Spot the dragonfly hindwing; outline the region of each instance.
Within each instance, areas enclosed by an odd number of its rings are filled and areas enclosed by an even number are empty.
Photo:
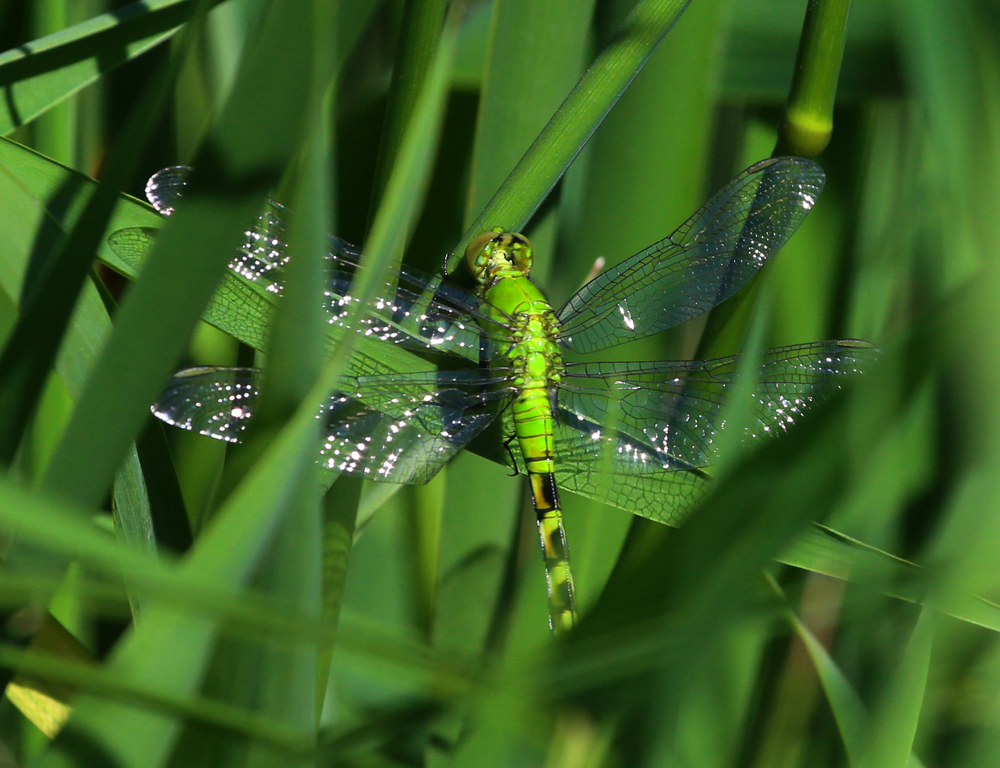
[[[511,393],[506,376],[478,369],[460,371],[401,374],[346,378],[341,384],[349,391],[332,393],[318,416],[323,422],[323,440],[317,448],[317,460],[325,469],[385,482],[421,484],[429,480],[449,460],[493,420],[498,408]],[[262,373],[259,369],[243,368],[203,367],[185,370],[176,374],[152,410],[157,417],[172,425],[229,442],[238,442],[256,410]]]

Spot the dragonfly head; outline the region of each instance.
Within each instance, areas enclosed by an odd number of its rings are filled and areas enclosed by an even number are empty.
[[[526,276],[530,273],[533,262],[533,251],[530,241],[521,234],[502,231],[500,227],[480,235],[470,242],[466,250],[466,261],[480,284],[489,284],[504,272],[509,273],[512,269]]]

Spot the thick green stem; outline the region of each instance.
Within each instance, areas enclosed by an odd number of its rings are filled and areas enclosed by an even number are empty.
[[[850,0],[810,0],[807,10],[799,46],[795,73],[781,126],[775,156],[788,155],[812,157],[820,153],[829,143],[833,127],[833,108],[846,37]]]
[[[779,138],[772,156],[790,155],[812,157],[822,151],[829,142],[833,124],[833,108],[846,35],[846,26],[851,0],[810,0],[800,40],[795,73],[779,131]],[[740,292],[710,314],[698,348],[697,358],[708,358],[732,353],[739,348],[762,281],[768,270],[766,265]]]

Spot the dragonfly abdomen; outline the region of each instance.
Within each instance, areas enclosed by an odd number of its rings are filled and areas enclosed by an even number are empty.
[[[530,483],[543,557],[549,600],[549,619],[551,628],[557,632],[568,630],[575,625],[574,587],[555,474],[554,421],[551,392],[548,386],[523,387],[512,405],[512,413],[516,435]]]
[[[549,392],[546,387],[532,387],[522,389],[512,405],[512,415],[517,439],[529,474],[546,474],[555,472],[553,439],[554,423]]]
[[[576,622],[574,599],[575,591],[561,512],[557,507],[539,516],[538,523],[549,602],[549,616],[550,628],[558,633],[572,628]],[[554,490],[554,476],[550,474],[551,485]]]

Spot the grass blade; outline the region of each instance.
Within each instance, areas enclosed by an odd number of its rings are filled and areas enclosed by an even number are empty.
[[[453,251],[461,255],[470,241],[483,231],[499,225],[507,231],[519,231],[538,207],[687,6],[689,0],[640,0],[619,29],[616,35],[572,91],[502,185],[463,236]]]
[[[140,55],[171,36],[177,28],[192,17],[198,4],[197,0],[147,0],[126,6],[6,52],[0,55],[0,83],[7,95],[0,106],[0,134],[5,135],[25,124],[122,64]]]

